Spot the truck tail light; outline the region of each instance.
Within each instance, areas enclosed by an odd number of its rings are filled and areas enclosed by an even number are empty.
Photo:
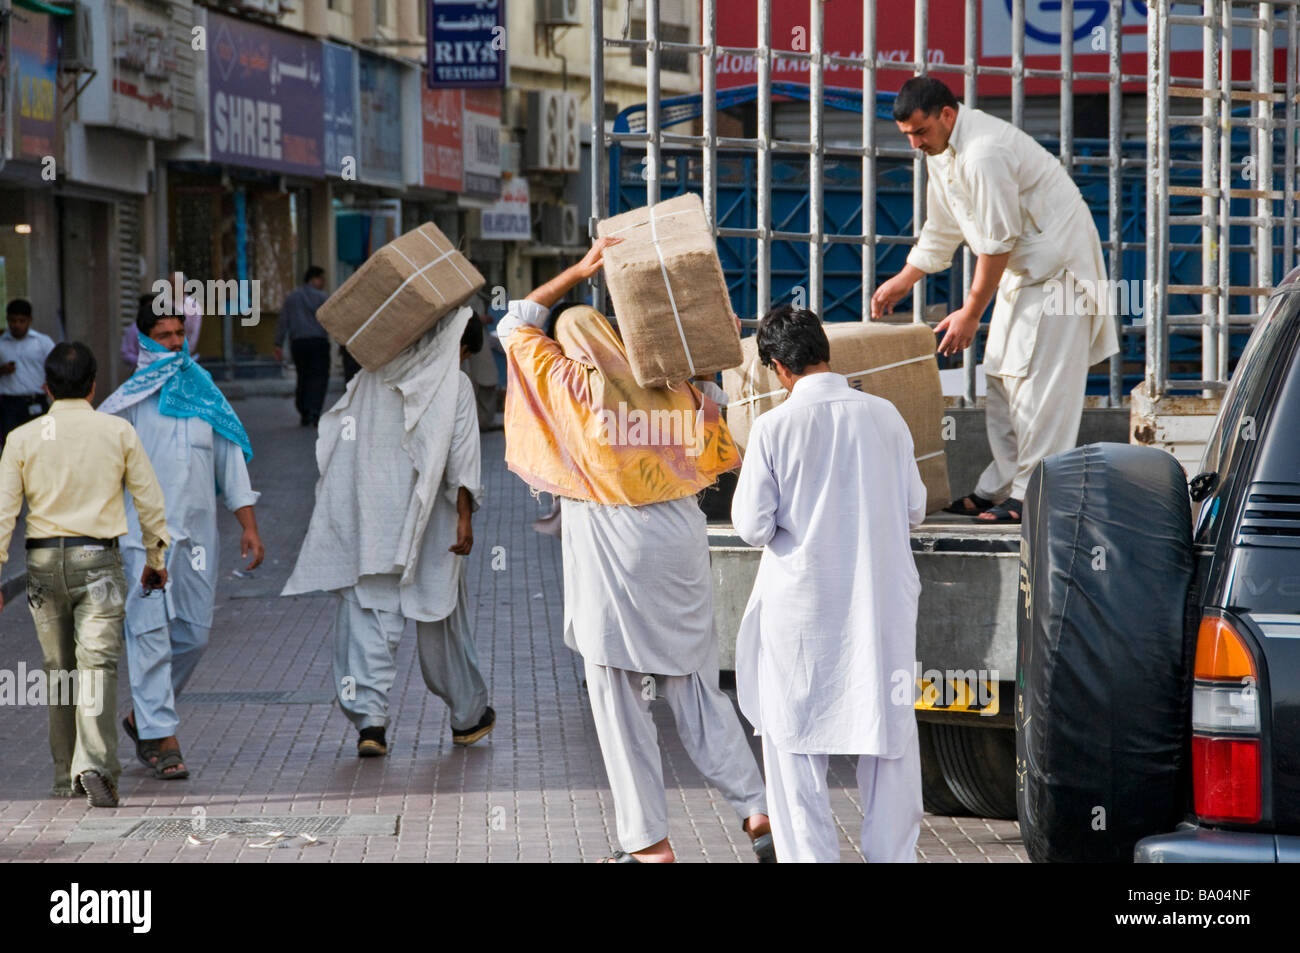
[[[1261,730],[1258,670],[1248,643],[1224,617],[1204,616],[1199,628],[1194,670],[1195,678],[1192,703],[1192,743],[1194,810],[1199,818],[1211,822],[1256,823],[1262,818],[1262,794],[1260,738]]]

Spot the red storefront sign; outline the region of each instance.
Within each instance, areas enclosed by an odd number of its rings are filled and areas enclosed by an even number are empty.
[[[901,0],[892,4],[876,4],[876,57],[887,66],[877,70],[877,90],[895,92],[912,73],[914,58],[914,5]],[[1109,71],[1109,0],[1075,0],[1074,71],[1102,73]],[[1060,69],[1061,20],[1059,0],[1026,0],[1025,63],[1027,68]],[[965,56],[965,0],[930,0],[926,53],[928,63],[962,64]],[[977,60],[982,66],[1011,66],[1011,0],[982,0],[978,5]],[[824,48],[828,55],[862,57],[863,0],[824,0]],[[757,3],[753,0],[718,0],[717,35],[719,46],[750,48],[757,46]],[[772,2],[771,48],[807,52],[811,46],[809,6],[804,2]],[[1125,0],[1122,22],[1122,69],[1125,74],[1146,75],[1146,4],[1137,0]],[[1200,79],[1203,34],[1198,26],[1173,26],[1170,38],[1172,76]],[[718,90],[758,83],[754,56],[719,52],[716,64]],[[804,61],[775,59],[771,71],[773,82],[809,83],[809,64]],[[1250,34],[1244,26],[1234,38],[1233,79],[1250,79]],[[861,89],[862,70],[830,63],[824,73],[825,85]],[[982,97],[1010,95],[1009,77],[980,77],[977,93]],[[1060,80],[1028,79],[1024,86],[1029,95],[1057,95],[1060,89]],[[1285,70],[1286,38],[1284,30],[1275,37],[1276,70]],[[965,82],[961,73],[937,72],[960,96]],[[1105,92],[1105,82],[1075,82],[1076,93]],[[1126,91],[1144,90],[1144,80],[1125,84]]]
[[[463,94],[461,89],[430,89],[426,87],[422,89],[423,182],[426,187],[459,193],[464,190],[462,132]]]

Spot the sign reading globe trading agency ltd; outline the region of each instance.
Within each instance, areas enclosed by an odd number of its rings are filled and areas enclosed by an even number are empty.
[[[208,55],[210,146],[212,161],[279,172],[318,176],[322,173],[324,112],[321,42],[228,17],[208,11]]]
[[[427,85],[431,88],[503,88],[506,81],[505,0],[423,0],[428,3],[427,28]]]

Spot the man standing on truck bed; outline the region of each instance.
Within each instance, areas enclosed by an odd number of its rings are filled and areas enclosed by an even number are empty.
[[[888,313],[925,275],[945,270],[963,240],[978,257],[968,299],[935,328],[945,333],[938,351],[952,356],[972,344],[983,312],[996,295],[984,358],[987,379],[986,424],[992,458],[972,493],[949,506],[948,511],[994,522],[1020,522],[1029,475],[1042,458],[1074,447],[1081,415],[1088,367],[1119,351],[1097,229],[1077,187],[1059,161],[1023,131],[1002,120],[959,103],[946,85],[932,77],[914,77],[901,86],[892,114],[911,145],[927,154],[927,220],[903,270],[878,288],[870,301],[873,319]]]
[[[775,372],[791,397],[756,420],[732,503],[732,520],[737,532],[749,545],[764,547],[757,575],[739,630],[736,652],[737,687],[742,711],[762,737],[770,819],[777,856],[784,862],[838,862],[841,846],[826,784],[829,754],[858,755],[857,776],[864,818],[860,834],[862,854],[868,862],[913,862],[922,813],[919,741],[911,690],[920,581],[911,552],[910,531],[925,518],[926,491],[915,462],[910,430],[889,401],[856,390],[829,368],[830,345],[815,313],[784,306],[765,315],[757,331],[758,358]]]

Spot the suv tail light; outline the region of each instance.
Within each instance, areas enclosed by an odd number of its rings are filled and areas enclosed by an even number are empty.
[[[1258,670],[1249,645],[1226,618],[1206,615],[1199,626],[1194,672],[1195,676],[1192,705],[1192,740],[1194,808],[1198,817],[1211,822],[1256,823],[1262,818],[1262,795],[1260,739],[1261,730]]]

